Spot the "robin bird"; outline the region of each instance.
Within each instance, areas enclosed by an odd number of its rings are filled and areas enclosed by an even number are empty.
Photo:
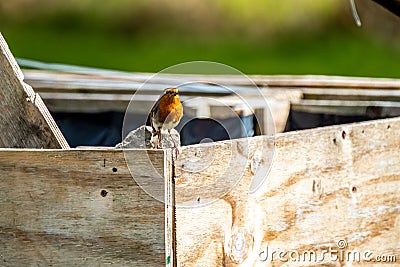
[[[151,110],[150,115],[150,123],[153,130],[152,134],[158,136],[158,143],[157,147],[159,148],[161,143],[161,130],[167,130],[174,144],[175,149],[177,147],[175,142],[171,135],[171,129],[178,125],[182,117],[183,113],[183,108],[180,100],[179,93],[177,88],[167,88],[157,101]]]

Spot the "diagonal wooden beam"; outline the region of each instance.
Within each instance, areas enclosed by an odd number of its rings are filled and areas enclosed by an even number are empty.
[[[29,85],[24,82],[24,77],[7,44],[0,32],[0,147],[15,148],[69,148],[68,144],[41,98]]]

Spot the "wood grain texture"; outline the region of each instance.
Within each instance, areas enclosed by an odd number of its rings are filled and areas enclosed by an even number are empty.
[[[6,42],[0,33],[0,107],[1,111],[0,116],[0,147],[23,148],[69,148],[68,144],[43,102],[41,98],[30,86],[23,82],[24,77],[9,49]]]
[[[327,88],[323,89],[313,88],[303,88],[301,89],[306,99],[323,100],[328,100],[365,101],[385,101],[400,102],[400,89],[385,90],[363,89],[335,89]]]
[[[381,118],[387,116],[392,117],[396,116],[400,116],[400,102],[380,101],[358,101],[354,100],[350,101],[344,100],[319,100],[307,99],[305,100],[300,100],[297,102],[292,103],[291,108],[296,111],[299,111],[313,113],[319,113],[339,115],[355,116],[358,115],[369,115],[369,111],[373,110],[375,114],[372,118]]]
[[[129,84],[129,82],[135,82],[140,84],[147,83],[156,89],[162,90],[164,85],[179,84],[196,81],[205,81],[217,84],[226,84],[242,86],[249,86],[249,79],[260,87],[286,87],[331,88],[340,88],[344,89],[348,88],[361,89],[400,89],[400,79],[381,78],[353,77],[313,75],[249,75],[246,77],[235,75],[204,75],[182,74],[159,74],[154,77],[154,73],[133,73],[103,70],[92,72],[79,71],[74,73],[71,69],[64,73],[60,72],[37,70],[24,70],[26,81],[34,87],[47,88],[52,88],[54,83],[59,84],[63,89],[67,84],[71,89],[83,86],[88,89],[91,85],[80,82],[83,77],[91,78],[93,82],[100,81],[102,87],[109,88],[110,82],[115,86],[119,84],[119,88],[123,90],[128,90],[136,88],[133,84]],[[162,85],[160,89],[156,85]],[[117,81],[125,81],[125,85],[124,83]]]
[[[93,73],[63,73],[47,71],[25,70],[26,81],[38,91],[52,111],[71,112],[88,112],[118,110],[116,111],[125,111],[133,94],[140,88],[140,96],[136,95],[138,112],[143,111],[147,99],[157,98],[166,87],[188,83],[195,83],[181,91],[182,100],[189,100],[197,96],[206,96],[220,99],[225,98],[232,98],[233,93],[245,96],[254,92],[255,84],[266,93],[265,97],[277,103],[278,108],[272,111],[277,114],[282,114],[281,109],[288,101],[293,104],[293,109],[315,113],[329,113],[347,115],[368,115],[365,110],[369,107],[388,109],[390,114],[398,114],[397,107],[400,100],[400,79],[394,79],[324,76],[268,76],[254,75],[249,77],[253,83],[246,77],[227,75],[206,75],[160,74],[153,77],[154,74],[138,73],[122,73],[105,71]],[[304,102],[290,96],[296,95],[296,91],[304,95]],[[214,84],[228,86],[233,92],[228,92],[222,88],[214,86]],[[196,107],[192,113],[197,113],[209,110]],[[281,118],[285,116],[276,116],[279,122],[276,128],[281,129]],[[219,112],[211,112],[225,116],[224,111],[217,107]],[[188,105],[186,110],[190,111],[193,107]],[[384,113],[379,117],[385,117]],[[353,101],[358,101],[353,105]]]
[[[344,251],[372,251],[374,255],[396,255],[398,264],[400,256],[400,118],[382,120],[314,129],[277,135],[275,140],[271,137],[259,137],[183,147],[176,163],[175,177],[176,225],[176,266],[316,266],[345,266],[349,264],[345,259],[334,262],[327,257],[321,262],[309,261],[285,262],[278,260],[276,255],[272,262],[259,259],[265,249],[281,251],[286,250],[301,253],[307,250],[317,251],[320,260],[322,251],[330,248],[339,250],[336,244],[341,238],[349,244]],[[269,169],[270,158],[273,154],[274,158],[268,177],[257,190],[251,192],[253,180],[262,180]],[[352,266],[383,266],[376,262],[351,262]],[[235,183],[235,177],[241,178]]]
[[[127,164],[122,150],[60,150],[0,149],[0,266],[161,266],[165,264],[166,258],[165,242],[172,242],[165,235],[165,205],[149,196],[138,186],[128,170]],[[149,180],[158,179],[164,170],[164,151],[126,150],[133,175],[141,175]],[[149,166],[147,158],[155,165]],[[163,187],[154,190],[164,190]]]

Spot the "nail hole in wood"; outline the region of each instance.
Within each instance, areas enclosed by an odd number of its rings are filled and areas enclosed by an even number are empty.
[[[365,130],[362,130],[362,134],[366,133],[365,132]]]
[[[389,125],[388,124],[387,129],[390,129],[391,127],[391,125]]]
[[[113,167],[112,170],[113,172],[117,172],[117,168],[115,167]]]
[[[105,196],[109,193],[107,191],[103,189],[102,191],[101,189],[100,195],[103,197],[107,197]]]
[[[199,204],[201,199],[200,198],[199,196],[197,199],[197,203]]]
[[[356,193],[357,191],[357,189],[354,185],[351,190],[352,190],[353,193]]]
[[[106,159],[104,159],[103,162],[103,167],[105,167],[106,163]]]
[[[336,144],[337,141],[335,137],[333,140],[334,145],[335,144]]]
[[[344,131],[342,131],[342,138],[345,139],[346,137],[346,132]]]

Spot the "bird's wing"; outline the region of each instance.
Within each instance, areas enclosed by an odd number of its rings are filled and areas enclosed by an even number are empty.
[[[150,120],[150,124],[154,131],[156,131],[156,130],[153,125],[153,116],[155,116],[158,112],[159,104],[161,100],[162,96],[159,97],[159,98],[153,106],[150,112],[149,118]]]

